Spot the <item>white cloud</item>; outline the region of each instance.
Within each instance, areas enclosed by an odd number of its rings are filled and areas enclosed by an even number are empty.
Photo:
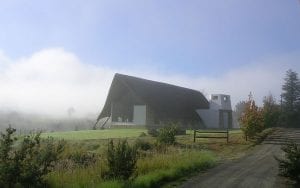
[[[95,114],[99,113],[105,101],[108,90],[114,73],[119,72],[145,78],[169,83],[199,90],[204,92],[204,94],[219,93],[231,94],[233,104],[241,100],[246,99],[250,91],[254,92],[255,99],[261,102],[262,98],[270,92],[278,98],[280,94],[282,82],[286,70],[290,68],[300,73],[300,53],[297,52],[275,57],[269,57],[239,68],[233,69],[225,74],[215,78],[205,77],[207,76],[192,77],[183,74],[179,75],[165,75],[156,71],[145,70],[123,70],[121,71],[99,66],[91,65],[81,62],[77,56],[60,48],[53,48],[39,51],[28,57],[24,57],[16,60],[12,60],[4,55],[4,53],[0,52],[0,107],[13,110],[17,110],[25,112],[58,115],[67,115],[67,108],[74,107],[77,115],[85,115],[89,113]]]
[[[19,59],[9,64],[5,69],[0,76],[0,106],[10,109],[25,111],[35,113],[40,113],[56,115],[66,115],[69,107],[75,107],[77,115],[83,115],[87,113],[95,113],[99,111],[106,96],[108,88],[114,72],[107,68],[99,67],[83,64],[75,55],[60,48],[42,50],[29,57]]]

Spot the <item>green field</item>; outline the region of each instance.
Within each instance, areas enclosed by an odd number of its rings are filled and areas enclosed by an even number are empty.
[[[41,135],[43,138],[48,137],[52,137],[56,139],[75,140],[83,140],[100,139],[119,138],[130,138],[139,137],[139,136],[142,132],[147,133],[147,130],[143,128],[128,128],[126,129],[114,129],[94,130],[90,130],[74,131],[58,132],[44,133]]]
[[[56,139],[73,140],[89,140],[100,139],[121,138],[136,138],[140,136],[142,132],[147,133],[147,129],[143,128],[117,128],[119,129],[114,129],[94,130],[88,130],[74,131],[54,132],[42,133],[41,137],[45,138],[48,137],[52,137]],[[241,130],[231,130],[230,132],[231,136],[233,134],[241,134]],[[188,130],[186,131],[187,135],[193,135],[193,131],[192,130]]]

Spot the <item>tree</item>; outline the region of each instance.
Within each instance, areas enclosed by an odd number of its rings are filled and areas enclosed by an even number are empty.
[[[286,72],[286,76],[284,79],[285,82],[282,87],[283,92],[282,93],[282,101],[283,113],[285,121],[285,123],[289,126],[293,126],[298,124],[300,120],[299,118],[300,112],[300,83],[298,78],[298,74],[290,69]]]
[[[270,95],[264,97],[263,102],[263,111],[264,127],[267,128],[277,126],[278,124],[280,113],[280,108],[278,104],[276,104],[276,101],[272,94],[268,94]]]
[[[261,132],[264,128],[264,121],[263,116],[262,109],[258,108],[255,104],[255,102],[252,97],[252,95],[250,92],[249,99],[246,103],[246,107],[244,112],[239,120],[241,124],[241,128],[247,140],[248,137],[252,139],[257,133]]]
[[[300,83],[298,78],[298,74],[290,69],[286,72],[286,76],[284,79],[285,82],[282,87],[283,92],[282,94],[283,106],[286,112],[294,112],[298,110],[299,110],[300,98]]]

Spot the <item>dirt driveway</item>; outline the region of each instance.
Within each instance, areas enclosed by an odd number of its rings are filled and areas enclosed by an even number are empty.
[[[282,178],[278,177],[278,165],[276,161],[273,156],[283,156],[283,152],[281,150],[281,145],[286,143],[288,139],[289,140],[293,140],[300,144],[300,129],[278,129],[261,144],[257,146],[244,157],[240,158],[240,159],[224,163],[206,172],[194,177],[187,181],[183,183],[180,187],[185,188],[203,188],[233,188],[237,187],[248,188],[273,188],[280,187],[278,188],[286,187]]]

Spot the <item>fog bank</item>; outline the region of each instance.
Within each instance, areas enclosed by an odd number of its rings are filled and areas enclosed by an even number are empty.
[[[286,70],[290,68],[300,73],[300,52],[296,52],[267,57],[251,62],[245,62],[244,66],[235,68],[224,74],[215,77],[201,76],[203,75],[193,76],[181,74],[167,74],[162,70],[156,70],[150,66],[136,69],[129,67],[125,70],[112,69],[101,65],[106,63],[99,62],[99,65],[92,65],[82,61],[74,54],[61,48],[43,49],[26,57],[22,57],[15,59],[8,57],[2,51],[0,54],[0,110],[5,111],[14,111],[25,113],[41,114],[60,117],[66,117],[70,116],[70,108],[72,117],[97,116],[104,104],[113,75],[118,72],[153,80],[165,82],[202,91],[206,95],[214,93],[231,94],[233,106],[239,101],[246,99],[250,91],[254,94],[254,98],[261,104],[263,96],[273,93],[278,100],[281,92],[281,87]]]

